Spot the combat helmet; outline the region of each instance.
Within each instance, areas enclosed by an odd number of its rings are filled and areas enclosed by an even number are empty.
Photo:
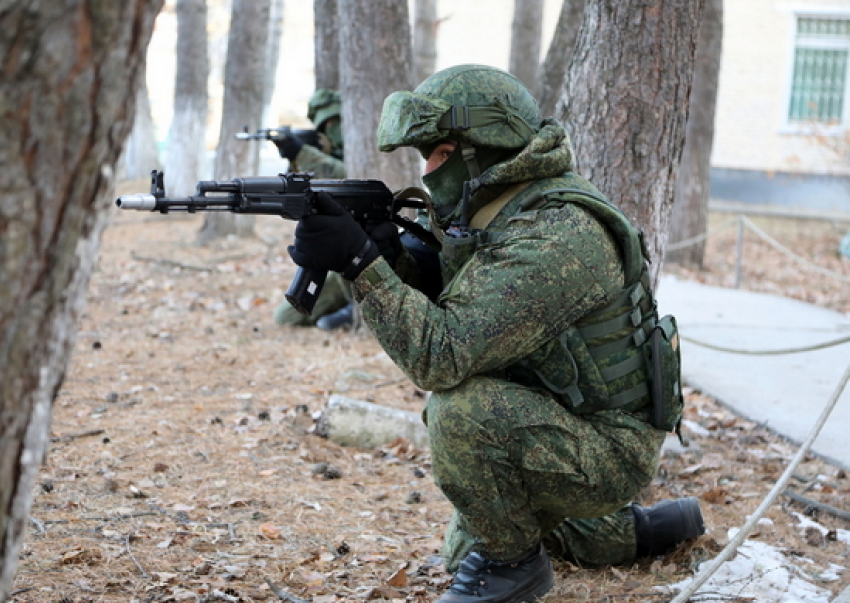
[[[432,206],[438,217],[437,223],[443,228],[462,214],[472,215],[487,199],[480,195],[468,206],[468,195],[474,195],[478,189],[478,177],[489,168],[513,156],[529,144],[541,127],[542,114],[536,101],[522,82],[509,73],[494,67],[475,64],[465,64],[444,69],[429,77],[412,92],[402,91],[393,93],[385,99],[377,134],[379,150],[388,151],[405,146],[415,147],[426,159],[439,143],[449,140],[459,142],[453,155],[437,169],[422,178],[431,193]],[[471,185],[464,190],[466,180]]]
[[[474,64],[452,66],[425,79],[413,92],[394,92],[385,100],[378,130],[378,143],[380,151],[390,151],[403,146],[411,146],[421,150],[448,138],[469,145],[505,149],[519,149],[525,147],[541,126],[542,114],[536,101],[522,82],[509,73],[494,67]]]
[[[340,116],[341,112],[341,96],[339,92],[335,90],[325,89],[317,89],[311,97],[308,103],[308,117],[318,130],[322,130],[323,124],[329,119]]]

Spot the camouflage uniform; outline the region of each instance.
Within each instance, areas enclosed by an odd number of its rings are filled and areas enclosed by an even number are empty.
[[[432,207],[431,221],[435,234],[443,236],[443,291],[435,303],[407,284],[415,278],[416,266],[402,257],[392,269],[382,258],[375,261],[354,280],[354,294],[367,325],[389,355],[416,385],[433,392],[423,414],[430,433],[434,479],[456,509],[447,531],[443,557],[450,572],[473,549],[499,561],[515,558],[543,540],[549,552],[586,565],[631,562],[637,553],[634,521],[628,502],[654,477],[665,433],[649,425],[646,395],[617,408],[608,408],[612,385],[599,379],[599,362],[591,358],[579,330],[588,315],[603,313],[641,273],[643,261],[636,233],[590,183],[575,175],[571,148],[565,129],[556,121],[518,115],[514,110],[472,118],[480,156],[489,164],[477,178],[469,204],[474,246],[442,233],[460,214],[458,207]],[[433,76],[406,98],[387,98],[378,135],[381,150],[413,145],[426,155],[448,132],[434,125],[454,103],[440,104],[440,99],[466,96],[467,105],[500,105],[521,92],[499,88],[507,80],[502,74],[488,89],[486,67],[474,92],[467,95],[465,75],[477,68],[463,65]],[[448,160],[426,184],[439,194],[453,168]],[[488,206],[501,207],[494,217],[476,223],[477,213]],[[633,347],[615,355],[617,362],[638,353]],[[497,156],[498,145],[506,139],[510,157]],[[636,371],[623,379],[646,381],[646,372]],[[616,383],[619,392],[635,383]]]
[[[304,144],[290,167],[291,171],[312,172],[317,179],[345,179],[345,167],[343,159],[343,145],[338,121],[341,111],[341,101],[338,91],[320,89],[314,92],[308,104],[308,118],[316,125],[323,143],[323,150],[308,144]],[[330,272],[311,314],[307,317],[301,314],[284,299],[275,309],[273,315],[276,324],[298,326],[314,326],[317,320],[346,306],[353,300],[350,283],[346,282],[338,273]],[[329,128],[330,120],[337,118],[333,128]]]

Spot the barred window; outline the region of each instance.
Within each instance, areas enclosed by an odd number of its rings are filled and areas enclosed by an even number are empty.
[[[843,122],[846,99],[848,56],[850,52],[850,19],[802,17],[797,18],[796,40],[788,117],[790,123],[811,123],[839,124]]]

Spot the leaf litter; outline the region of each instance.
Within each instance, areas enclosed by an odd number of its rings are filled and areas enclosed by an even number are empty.
[[[295,272],[284,249],[292,238],[292,223],[258,219],[258,239],[227,239],[204,249],[192,244],[202,218],[117,213],[106,230],[71,362],[54,406],[50,449],[41,470],[11,600],[22,603],[277,601],[328,603],[377,600],[421,602],[435,600],[451,581],[438,555],[451,507],[433,483],[428,452],[400,439],[373,450],[344,448],[316,434],[315,423],[330,395],[340,392],[378,404],[419,412],[425,394],[405,378],[367,332],[343,333],[275,326],[270,317]],[[665,601],[692,576],[700,563],[712,559],[763,499],[797,449],[762,426],[743,419],[699,391],[687,390],[686,448],[670,440],[654,483],[638,496],[642,504],[679,496],[699,496],[709,532],[663,558],[642,560],[629,567],[584,568],[556,559],[557,585],[546,601]],[[716,598],[727,601],[825,602],[848,585],[849,521],[783,496],[724,569],[727,591],[715,584]],[[814,288],[811,301],[841,310],[850,293],[816,274],[795,273],[752,241],[746,257],[759,257],[759,283],[778,275],[769,287],[793,297]],[[844,471],[810,455],[800,467],[792,488],[816,503],[848,510],[850,480]],[[666,269],[707,283],[727,279],[729,242],[708,241],[708,269],[699,273],[672,266]],[[833,235],[807,227],[787,234],[800,253],[823,257]]]

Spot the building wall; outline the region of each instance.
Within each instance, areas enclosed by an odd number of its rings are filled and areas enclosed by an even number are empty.
[[[850,0],[794,0],[782,2],[771,0],[725,0],[724,5],[724,33],[712,165],[723,170],[755,170],[769,176],[774,173],[833,175],[850,175],[850,141],[834,135],[824,136],[822,132],[804,132],[787,126],[788,92],[791,76],[794,45],[795,11],[803,10],[821,14],[829,12],[850,16]]]

